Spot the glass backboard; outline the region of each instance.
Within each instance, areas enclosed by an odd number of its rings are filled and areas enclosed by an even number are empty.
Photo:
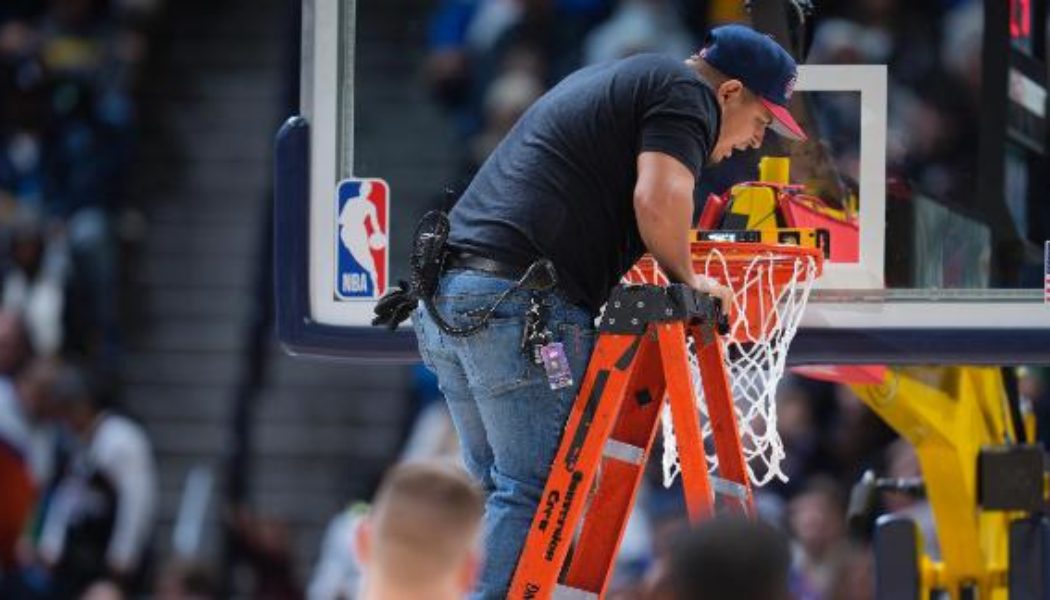
[[[1046,293],[1050,204],[1047,195],[1045,45],[1029,32],[1027,44],[1017,44],[1007,11],[980,3],[964,4],[938,18],[956,25],[941,43],[902,49],[847,14],[823,13],[807,22],[813,40],[805,45],[793,109],[812,136],[804,145],[768,138],[765,146],[713,171],[697,201],[737,180],[755,179],[760,155],[791,156],[792,179],[832,205],[854,211],[857,227],[855,257],[829,263],[813,295],[788,360],[797,363],[1050,363],[1050,307]],[[303,4],[300,117],[290,120],[279,134],[277,154],[276,255],[279,334],[289,351],[366,360],[413,360],[416,345],[409,327],[394,334],[368,326],[376,298],[393,282],[407,278],[408,255],[415,221],[428,209],[443,207],[446,186],[461,186],[528,105],[564,75],[585,64],[641,50],[687,55],[701,44],[706,22],[668,0],[666,9],[679,20],[673,30],[626,39],[615,24],[629,19],[608,2],[565,2],[533,15],[532,3],[388,3],[382,0],[306,0]]]

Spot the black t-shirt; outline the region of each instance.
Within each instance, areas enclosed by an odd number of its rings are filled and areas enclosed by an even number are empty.
[[[669,56],[640,55],[584,68],[567,77],[528,110],[484,164],[451,213],[451,246],[523,266],[542,256],[550,259],[557,269],[561,288],[571,297],[596,312],[621,277],[645,252],[632,205],[637,175],[637,156],[644,151],[660,151],[676,158],[698,176],[717,138],[721,116],[715,95],[688,65]]]

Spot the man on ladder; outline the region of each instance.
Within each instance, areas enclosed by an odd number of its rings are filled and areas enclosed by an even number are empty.
[[[422,359],[436,374],[461,440],[466,465],[486,493],[484,532],[485,561],[475,598],[504,599],[594,344],[594,318],[625,271],[648,250],[671,278],[729,303],[729,290],[694,274],[689,250],[694,187],[704,166],[725,159],[734,151],[761,145],[767,126],[795,140],[806,137],[786,110],[798,70],[792,57],[770,38],[746,27],[731,25],[712,30],[704,48],[684,63],[666,56],[642,55],[585,68],[571,75],[534,104],[485,163],[449,215],[448,252],[435,292],[413,315]]]

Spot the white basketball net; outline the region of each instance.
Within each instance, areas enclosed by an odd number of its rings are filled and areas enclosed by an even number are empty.
[[[816,258],[808,255],[788,255],[771,252],[751,258],[738,278],[732,276],[725,255],[716,248],[709,253],[702,266],[704,274],[731,288],[734,293],[734,308],[730,334],[724,337],[726,364],[740,430],[741,442],[751,481],[756,485],[764,485],[776,477],[784,482],[788,479],[779,466],[786,455],[776,427],[777,419],[775,397],[778,384],[784,372],[788,347],[795,335],[818,270]],[[716,472],[718,464],[700,376],[699,365],[692,339],[689,343],[690,368],[699,411],[706,458],[711,472]],[[664,443],[663,468],[665,486],[670,486],[681,470],[669,406],[665,404],[661,417]],[[647,282],[666,286],[668,281],[659,269],[655,269],[656,277],[646,277],[643,271],[635,267],[624,279],[632,283]],[[779,291],[774,284],[774,265],[788,266],[794,270],[790,278]],[[748,306],[757,298],[762,298],[758,306]]]

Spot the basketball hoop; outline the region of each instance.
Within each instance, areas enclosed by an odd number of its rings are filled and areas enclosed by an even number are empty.
[[[733,293],[733,304],[727,309],[731,331],[726,337],[726,364],[740,428],[741,440],[751,480],[755,485],[763,485],[775,478],[786,481],[787,477],[780,468],[785,453],[776,428],[776,390],[785,368],[788,348],[796,333],[813,284],[822,271],[824,257],[820,249],[778,244],[701,241],[694,241],[691,246],[694,270],[730,288]],[[663,469],[665,486],[670,486],[680,471],[674,432],[666,406],[662,418],[664,441]],[[699,380],[699,365],[694,351],[689,356],[709,468],[713,471],[717,469],[717,458],[707,441],[712,433]],[[666,285],[670,282],[651,256],[646,255],[623,277],[625,283]]]

